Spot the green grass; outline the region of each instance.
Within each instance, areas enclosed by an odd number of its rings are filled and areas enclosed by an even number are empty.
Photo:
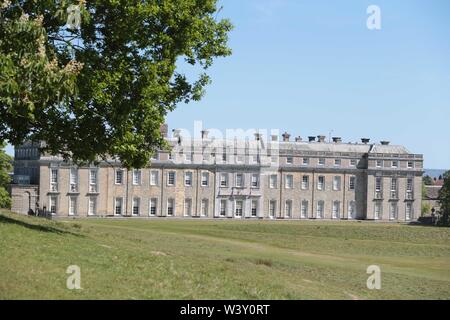
[[[0,214],[0,299],[450,299],[450,229],[364,222],[266,221],[136,220],[105,220],[97,219],[53,221],[22,216],[4,212]],[[82,290],[71,291],[66,288],[66,268],[71,265],[80,265]],[[382,290],[368,290],[366,269],[369,265],[379,265],[382,272]]]

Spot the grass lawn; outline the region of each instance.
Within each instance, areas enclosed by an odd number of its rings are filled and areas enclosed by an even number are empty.
[[[142,220],[138,219],[106,220],[96,219],[51,221],[1,212],[0,217],[0,299],[450,299],[450,229],[364,222],[295,221]],[[368,290],[366,269],[370,265],[378,265],[382,269],[382,290]],[[82,290],[68,290],[66,268],[71,265],[80,265]]]

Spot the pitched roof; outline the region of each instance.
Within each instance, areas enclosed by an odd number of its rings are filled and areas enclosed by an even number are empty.
[[[431,200],[435,200],[439,199],[439,191],[441,190],[441,186],[425,186],[426,190],[425,198]]]

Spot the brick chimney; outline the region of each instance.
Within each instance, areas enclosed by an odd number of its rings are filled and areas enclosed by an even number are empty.
[[[318,142],[321,143],[325,142],[325,138],[327,138],[323,135],[319,135],[318,137],[317,135]]]
[[[289,142],[290,136],[290,134],[286,132],[281,136],[283,137],[283,141],[285,142]]]
[[[160,131],[163,138],[167,138],[168,136],[168,124],[165,123],[160,126]]]

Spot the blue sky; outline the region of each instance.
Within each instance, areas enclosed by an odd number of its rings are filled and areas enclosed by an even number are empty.
[[[200,103],[182,104],[168,118],[169,127],[193,129],[194,120],[202,120],[205,126],[224,130],[228,128],[275,128],[305,137],[322,133],[328,137],[330,131],[348,141],[356,141],[363,137],[370,137],[373,141],[388,140],[395,144],[403,144],[412,152],[424,154],[427,168],[450,168],[450,135],[448,127],[450,116],[450,1],[348,1],[250,0],[224,0],[221,16],[231,19],[235,27],[230,36],[230,45],[233,50],[232,57],[217,60],[209,72],[213,81]],[[382,25],[380,31],[371,31],[366,28],[367,7],[372,4],[378,5],[381,10]]]
[[[230,45],[233,50],[231,58],[219,59],[209,71],[213,81],[202,102],[182,105],[167,117],[170,128],[186,128],[192,130],[194,121],[201,120],[206,127],[224,130],[228,128],[257,128],[286,130],[294,136],[325,135],[342,136],[344,141],[357,141],[362,137],[369,137],[373,141],[388,140],[395,144],[405,145],[411,152],[424,154],[426,168],[450,168],[450,136],[448,127],[450,116],[450,1],[444,0],[351,1],[249,0],[222,0],[223,9],[218,17],[228,17],[236,27],[230,35]],[[381,7],[381,31],[371,31],[366,28],[367,7],[373,4]]]

